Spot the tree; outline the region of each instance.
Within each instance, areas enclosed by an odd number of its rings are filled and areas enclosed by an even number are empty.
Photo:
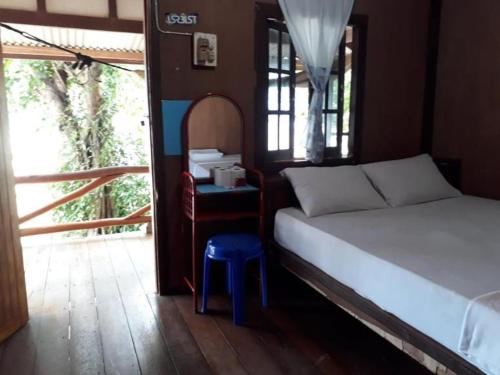
[[[93,169],[111,166],[126,165],[132,162],[146,165],[147,159],[140,138],[124,140],[117,136],[113,124],[113,119],[118,110],[119,102],[118,90],[121,82],[131,77],[124,76],[130,74],[105,65],[93,64],[90,68],[75,72],[68,62],[34,60],[25,60],[14,64],[10,61],[5,65],[10,106],[10,98],[20,98],[14,104],[26,108],[35,103],[43,105],[50,112],[56,112],[58,130],[65,137],[65,146],[59,171],[64,172]],[[71,202],[55,210],[54,219],[58,222],[80,221],[123,216],[138,208],[147,204],[150,198],[148,182],[144,177],[129,176],[100,188],[76,201]],[[54,185],[55,190],[67,194],[88,182],[76,181]],[[135,230],[137,226],[119,228],[111,228],[96,231],[99,233]]]

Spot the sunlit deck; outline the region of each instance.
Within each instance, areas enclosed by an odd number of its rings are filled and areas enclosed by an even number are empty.
[[[37,373],[63,374],[71,372],[93,374],[104,373],[105,360],[110,362],[106,366],[122,374],[138,368],[134,346],[131,333],[147,334],[151,326],[156,327],[153,314],[146,296],[156,292],[153,242],[151,237],[138,233],[125,234],[73,239],[50,236],[29,237],[23,239],[23,251],[27,289],[31,319],[29,325],[5,345],[1,370],[7,374],[7,369],[16,373],[31,373],[32,368]],[[108,356],[103,356],[105,350]],[[160,335],[156,339],[162,340]]]
[[[140,291],[144,294],[150,294],[156,292],[155,268],[154,251],[152,236],[138,232],[121,234],[99,236],[80,239],[62,238],[58,236],[51,236],[27,237],[22,239],[26,280],[30,311],[32,315],[63,308],[63,297],[67,295],[68,311],[90,301],[99,304],[114,297]],[[118,284],[118,275],[120,281],[125,279],[128,284]],[[105,293],[101,291],[106,284]]]

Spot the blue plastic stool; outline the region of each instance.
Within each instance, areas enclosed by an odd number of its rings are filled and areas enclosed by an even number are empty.
[[[228,293],[232,295],[233,315],[233,322],[237,325],[242,325],[245,319],[245,303],[244,299],[245,291],[245,266],[247,261],[258,258],[260,263],[262,305],[266,308],[268,304],[267,287],[267,275],[265,254],[260,240],[258,236],[250,234],[239,234],[228,234],[216,235],[209,239],[205,252],[204,261],[204,271],[201,312],[206,314],[208,300],[210,273],[210,264],[211,260],[226,262],[227,278],[227,287]]]

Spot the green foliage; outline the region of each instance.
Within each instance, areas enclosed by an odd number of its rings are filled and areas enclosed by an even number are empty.
[[[6,80],[6,87],[9,94],[9,104],[26,109],[32,104],[47,104],[44,98],[45,85],[43,80],[53,75],[54,71],[52,64],[48,61],[36,60],[18,60],[4,59],[4,65]]]
[[[69,172],[115,166],[138,165],[148,165],[144,144],[141,137],[143,130],[137,121],[127,135],[117,131],[114,121],[118,113],[127,119],[144,111],[145,105],[145,94],[144,80],[133,73],[124,72],[107,66],[96,65],[89,69],[76,74],[71,68],[71,63],[37,60],[5,60],[6,84],[9,95],[9,104],[27,110],[34,105],[40,105],[46,108],[46,118],[55,117],[58,129],[65,139],[59,172]],[[150,189],[149,178],[145,176],[128,176],[119,179],[55,210],[53,217],[56,222],[77,222],[104,218],[125,216],[149,203],[150,199]],[[53,188],[57,196],[71,192],[90,182],[88,180],[54,184]],[[97,232],[109,233],[138,230],[138,225],[133,226],[107,228]],[[83,231],[78,234],[85,235],[89,232]]]
[[[147,205],[150,201],[149,191],[150,187],[148,177],[142,176],[141,177],[135,176],[126,176],[119,180],[112,183],[111,186],[111,194],[112,200],[115,204],[114,208],[117,216],[121,217],[125,216],[138,209]],[[141,194],[141,192],[146,192],[147,194]]]
[[[93,217],[93,213],[97,212],[97,205],[100,194],[100,190],[94,190],[93,192],[89,193],[77,200],[67,203],[54,211],[54,217],[55,221],[60,223],[69,222],[78,222],[88,220],[96,217]],[[82,181],[76,181],[72,182],[60,183],[58,186],[54,185],[54,189],[65,194],[69,193],[85,185],[88,182]]]

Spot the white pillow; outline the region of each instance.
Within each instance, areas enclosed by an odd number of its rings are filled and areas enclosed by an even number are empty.
[[[383,208],[388,207],[382,198],[375,190],[359,166],[342,166],[340,167],[319,167],[287,168],[281,173],[288,178],[292,185],[303,210],[308,217],[317,216],[331,213]]]
[[[441,174],[432,159],[427,153],[419,156],[411,158],[367,164],[361,166],[364,171],[377,189],[382,195],[390,206],[395,207],[420,203],[459,196],[462,194],[450,185]]]

